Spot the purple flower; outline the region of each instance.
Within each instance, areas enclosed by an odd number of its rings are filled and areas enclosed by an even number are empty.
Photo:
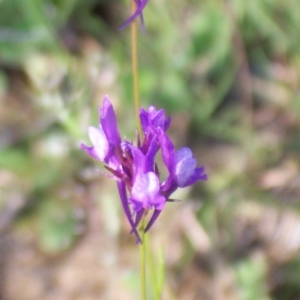
[[[122,206],[125,214],[139,243],[141,242],[137,229],[138,224],[142,218],[150,209],[154,211],[145,229],[146,232],[151,228],[163,209],[167,201],[171,201],[170,196],[176,189],[192,185],[199,180],[206,180],[207,176],[203,167],[197,167],[197,162],[190,149],[186,147],[182,148],[176,152],[174,146],[166,132],[170,124],[171,118],[166,118],[164,110],[157,110],[151,105],[147,111],[143,109],[140,110],[140,118],[143,131],[143,140],[138,136],[137,146],[125,140],[121,140],[113,107],[106,95],[100,108],[99,107],[100,121],[99,128],[89,127],[89,136],[93,146],[89,147],[82,143],[80,147],[91,156],[106,164],[105,168],[112,173],[113,177],[117,182],[118,189],[120,196]],[[159,168],[155,161],[157,154],[160,149],[162,154],[163,161],[168,171],[168,176],[162,183],[160,180],[160,175]]]
[[[141,109],[139,114],[144,137],[143,143],[141,143],[139,148],[145,153],[148,151],[149,147],[154,140],[156,144],[156,152],[159,150],[160,146],[158,140],[158,135],[157,134],[159,130],[163,130],[165,133],[169,127],[171,120],[170,116],[166,119],[164,109],[158,110],[153,106],[150,106],[148,110],[148,111]]]
[[[148,110],[140,109],[140,117],[142,128],[144,132],[149,132],[151,129],[156,131],[159,128],[166,132],[169,127],[171,121],[171,117],[165,118],[165,113],[163,109],[161,109],[157,111],[154,106],[150,106]]]
[[[133,210],[137,212],[141,209],[150,209],[154,208],[158,210],[162,210],[166,201],[165,197],[160,194],[160,185],[158,176],[153,172],[143,173],[138,175],[135,180],[131,192],[131,202],[133,205]]]
[[[188,147],[181,148],[176,152],[173,144],[167,134],[160,129],[158,135],[162,151],[162,157],[169,172],[169,175],[165,182],[162,183],[162,189],[166,194],[168,198],[178,187],[185,187],[189,186],[193,184],[199,180],[207,180],[207,175],[203,172],[205,171],[203,166],[197,168],[197,160],[193,157],[192,152]]]
[[[178,150],[175,154],[175,173],[176,181],[178,185],[178,187],[184,187],[189,186],[195,183],[196,181],[201,180],[207,180],[207,176],[204,172],[204,167],[195,167],[197,166],[197,162],[195,158],[193,156],[192,152],[189,148],[185,147]]]
[[[153,146],[154,142],[145,156],[141,150],[136,147],[132,146],[131,147],[133,158],[133,176],[130,202],[132,203],[134,212],[138,212],[142,209],[155,209],[162,210],[166,201],[165,197],[160,194],[160,184],[158,175],[154,171],[154,157],[157,151],[151,151],[151,147],[156,150]]]
[[[147,4],[148,2],[148,0],[134,0],[136,4],[137,9],[136,10],[130,18],[126,20],[124,24],[120,27],[121,31],[123,29],[136,19],[138,17],[140,17],[141,20],[142,30],[144,34],[146,32],[144,22],[143,14],[143,10]]]
[[[89,127],[88,133],[93,146],[89,147],[84,144],[81,144],[81,148],[87,152],[88,154],[102,162],[107,163],[111,167],[117,168],[118,164],[115,152],[116,148],[121,146],[121,140],[117,125],[116,118],[112,105],[109,100],[108,96],[105,96],[104,98],[102,107],[99,108],[100,119],[100,123],[99,128]]]
[[[176,152],[173,144],[170,139],[162,129],[158,129],[158,137],[161,148],[163,160],[168,170],[169,175],[165,181],[161,183],[161,189],[160,187],[161,194],[165,196],[167,200],[176,189],[179,188],[190,186],[199,180],[207,180],[207,175],[205,174],[205,170],[203,166],[197,168],[197,162],[195,158],[194,158],[190,149],[186,147],[182,148]],[[145,231],[148,231],[154,223],[160,214],[161,210],[156,209],[150,219],[148,224],[145,229]]]

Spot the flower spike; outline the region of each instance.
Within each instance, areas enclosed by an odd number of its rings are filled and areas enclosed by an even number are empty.
[[[111,174],[111,178],[117,181],[117,185],[123,210],[128,221],[131,227],[131,231],[136,237],[137,243],[141,243],[141,239],[138,232],[137,228],[142,218],[146,215],[148,211],[153,210],[152,215],[145,229],[145,233],[151,228],[161,213],[167,202],[177,202],[170,198],[171,194],[177,189],[189,186],[200,180],[208,180],[203,166],[197,167],[197,162],[189,148],[184,147],[175,152],[175,147],[166,132],[170,124],[171,118],[166,118],[164,110],[156,110],[155,106],[150,106],[148,110],[140,109],[140,120],[142,125],[143,135],[142,139],[138,133],[137,141],[137,145],[121,139],[114,110],[109,98],[105,95],[102,105],[99,109],[100,119],[100,123],[99,128],[93,127],[88,128],[89,136],[93,146],[89,147],[81,143],[81,148],[94,158],[104,163],[106,168]],[[167,178],[163,181],[160,180],[160,171],[155,159],[159,150],[161,150],[162,160],[168,172]]]

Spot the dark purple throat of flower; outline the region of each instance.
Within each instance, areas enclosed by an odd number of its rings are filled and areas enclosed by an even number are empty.
[[[114,110],[108,96],[105,96],[102,105],[99,110],[100,116],[100,124],[98,128],[94,127],[89,127],[89,136],[93,145],[89,147],[82,143],[80,147],[91,156],[105,164],[105,168],[111,173],[110,177],[116,180],[123,210],[137,239],[137,243],[142,242],[137,229],[142,218],[151,211],[153,212],[145,229],[145,233],[149,230],[158,218],[166,203],[175,201],[171,198],[171,194],[179,188],[190,186],[200,180],[208,180],[203,166],[197,167],[197,162],[189,148],[184,147],[176,151],[172,142],[166,132],[170,124],[171,118],[166,118],[164,110],[157,110],[151,105],[148,110],[140,109],[140,117],[143,133],[143,139],[137,134],[137,146],[131,142],[121,139]],[[156,156],[161,149],[163,163],[168,171],[167,179],[161,181],[159,167],[156,163]]]

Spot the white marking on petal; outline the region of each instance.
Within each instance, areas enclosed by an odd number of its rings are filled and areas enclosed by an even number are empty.
[[[192,158],[193,156],[192,152],[189,147],[184,147],[180,149],[176,152],[175,157],[176,163],[177,163],[185,159]]]
[[[88,132],[90,139],[94,147],[96,153],[98,157],[101,161],[103,161],[109,150],[109,144],[103,131],[102,128],[89,127]]]
[[[143,202],[145,201],[148,202],[152,200],[157,194],[159,190],[159,180],[157,176],[154,172],[149,172],[144,174],[140,174],[137,176],[132,189],[132,196],[133,196],[135,200]]]

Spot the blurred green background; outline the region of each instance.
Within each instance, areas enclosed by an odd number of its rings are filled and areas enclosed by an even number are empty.
[[[296,300],[300,299],[300,160],[300,0],[275,1],[271,0],[202,0],[172,1],[150,0],[144,12],[147,34],[139,37],[140,84],[142,107],[154,105],[165,110],[173,119],[170,133],[177,147],[187,145],[192,148],[200,164],[206,166],[209,180],[177,194],[181,202],[169,204],[151,232],[151,246],[154,269],[164,283],[161,299],[230,300]],[[117,113],[122,135],[133,139],[135,134],[130,55],[130,29],[118,29],[130,14],[130,1],[76,0],[0,0],[0,300],[99,299],[117,300],[139,299],[138,250],[121,210],[114,182],[103,176],[103,167],[80,150],[80,142],[88,143],[87,126],[98,124],[97,108],[105,94],[109,95]]]

